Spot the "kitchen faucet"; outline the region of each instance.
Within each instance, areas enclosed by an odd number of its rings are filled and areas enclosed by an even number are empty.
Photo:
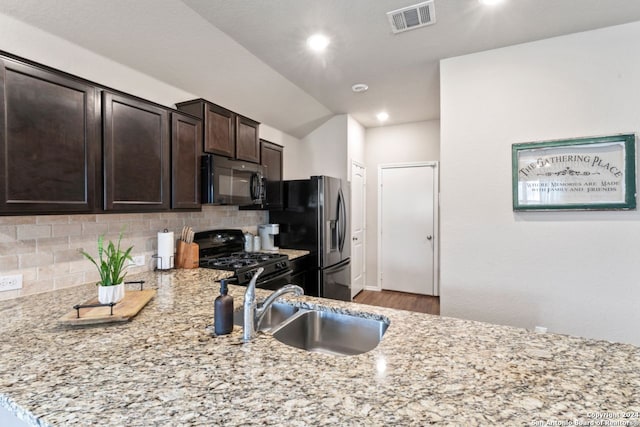
[[[266,312],[276,299],[287,293],[293,293],[298,296],[305,294],[303,290],[300,286],[289,284],[275,291],[258,307],[256,300],[256,283],[258,276],[265,270],[260,266],[256,271],[245,291],[243,310],[244,308],[243,331],[243,341],[248,343],[255,335],[256,331],[260,324]]]

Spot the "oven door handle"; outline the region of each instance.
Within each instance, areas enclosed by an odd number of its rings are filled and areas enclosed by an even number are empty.
[[[267,276],[258,280],[256,286],[258,286],[262,283],[278,279],[280,279],[292,274],[293,270],[292,269],[288,269],[283,272],[275,276]]]

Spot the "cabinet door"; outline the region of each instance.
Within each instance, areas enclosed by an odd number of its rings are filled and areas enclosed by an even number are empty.
[[[265,204],[268,209],[280,209],[283,205],[283,188],[282,184],[283,178],[283,147],[265,140],[260,140],[261,148],[261,155],[262,163],[265,167],[266,191],[266,200]]]
[[[94,210],[96,198],[96,167],[97,157],[100,153],[99,140],[99,110],[96,106],[97,98],[97,89],[88,84],[54,72],[47,71],[6,58],[0,58],[0,166],[0,213],[28,213],[89,212]]]
[[[174,112],[172,116],[172,199],[171,208],[176,209],[197,209],[201,208],[200,197],[200,172],[199,165],[202,147],[202,120]]]
[[[126,96],[103,92],[105,187],[105,211],[150,211],[167,210],[170,206],[170,135],[167,109]]]
[[[307,255],[290,260],[290,266],[292,270],[291,279],[291,283],[303,287],[305,295],[314,296],[320,296],[317,287],[316,269],[314,267],[314,259],[312,255]]]
[[[236,117],[236,130],[237,134],[236,141],[236,159],[257,163],[260,163],[260,154],[259,131],[258,132],[259,123],[245,117],[238,115]]]
[[[205,131],[204,152],[221,155],[231,158],[235,157],[235,151],[234,113],[216,105],[207,103],[205,106]]]

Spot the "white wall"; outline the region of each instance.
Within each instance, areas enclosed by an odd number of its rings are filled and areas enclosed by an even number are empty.
[[[326,175],[347,180],[347,165],[348,133],[347,128],[348,116],[344,114],[334,116],[314,130],[301,140],[298,160],[298,165],[295,172],[296,177],[286,179],[302,179],[314,175]]]
[[[377,278],[378,241],[377,234],[378,212],[378,167],[382,164],[430,161],[438,161],[440,157],[440,122],[435,120],[366,129],[365,135],[366,197],[366,284],[367,288],[377,288]]]
[[[291,158],[294,165],[289,166],[285,174],[285,179],[303,179],[313,175],[326,175],[340,178],[344,180],[350,180],[350,164],[352,159],[364,164],[365,158],[365,128],[349,115],[343,114],[334,116],[319,126],[302,139],[296,146],[295,151]]]
[[[639,211],[513,213],[511,191],[511,143],[610,134],[640,130],[639,98],[640,94],[640,57],[632,53],[640,50],[640,23],[633,23],[445,60],[441,64],[441,232],[441,314],[530,328],[541,324],[553,332],[640,344],[640,282],[640,215]]]
[[[347,151],[348,167],[348,179],[351,180],[351,166],[352,160],[364,165],[365,159],[365,128],[351,116],[349,115],[347,119],[347,133],[348,147]]]
[[[0,14],[0,49],[46,65],[81,77],[143,98],[163,105],[170,106],[182,100],[193,99],[194,95],[153,78],[102,56],[96,54],[84,48],[3,14]]]
[[[176,102],[202,97],[200,93],[194,94],[171,85],[93,52],[75,44],[6,15],[0,13],[0,49],[25,58],[81,77],[112,88],[173,108]],[[295,158],[296,152],[295,143],[300,140],[266,124],[262,124],[260,131],[262,137],[278,144],[290,147],[284,156]]]

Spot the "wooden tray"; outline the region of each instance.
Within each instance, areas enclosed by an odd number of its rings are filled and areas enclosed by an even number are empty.
[[[80,316],[78,319],[78,311],[74,309],[60,318],[58,323],[68,325],[82,325],[129,321],[133,317],[155,296],[156,290],[150,289],[137,291],[126,290],[124,299],[113,306],[113,314],[111,315],[111,307],[107,306],[86,308],[80,308]],[[87,305],[98,304],[98,297],[87,301],[80,305]]]

